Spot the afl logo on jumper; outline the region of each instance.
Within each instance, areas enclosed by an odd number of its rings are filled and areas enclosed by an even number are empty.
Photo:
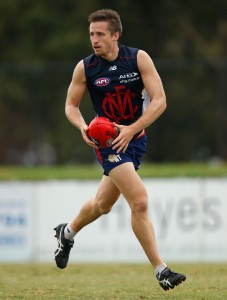
[[[97,86],[102,87],[108,85],[110,83],[110,79],[108,78],[97,78],[99,79],[95,80],[94,84]]]

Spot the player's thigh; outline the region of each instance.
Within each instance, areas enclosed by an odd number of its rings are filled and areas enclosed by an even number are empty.
[[[143,183],[141,179],[135,170],[133,164],[129,162],[118,166],[116,168],[112,169],[109,175],[119,190],[121,192],[128,202],[130,206],[137,205],[137,204],[141,206],[147,206],[147,192]]]
[[[108,208],[108,207],[111,208],[118,199],[120,195],[120,191],[119,190],[113,181],[109,176],[106,176],[104,175],[101,180],[95,197],[95,201],[101,206]]]

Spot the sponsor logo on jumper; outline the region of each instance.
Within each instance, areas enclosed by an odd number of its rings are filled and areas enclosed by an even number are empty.
[[[94,81],[94,83],[95,85],[100,87],[105,86],[109,84],[111,80],[108,78],[102,77],[104,78],[99,78]]]
[[[140,78],[139,74],[136,72],[131,72],[133,73],[128,73],[120,75],[119,77],[120,83],[126,83],[124,84],[137,80],[141,79]]]
[[[121,86],[117,86],[113,89],[116,91],[112,93],[108,92],[105,93],[106,97],[103,99],[102,103],[102,107],[107,117],[118,122],[122,120],[134,120],[135,115],[139,107],[138,106],[133,100],[136,96],[136,94],[129,89],[126,89],[126,87],[122,85]]]
[[[121,75],[120,75],[119,79],[133,78],[134,77],[138,76],[138,73],[136,72],[131,72],[133,73],[128,73]]]
[[[114,66],[110,66],[109,71],[113,71],[117,70],[117,65],[112,65]]]
[[[108,161],[113,163],[118,162],[122,160],[119,154],[118,155],[116,154],[110,154],[108,157],[107,161],[108,159]]]

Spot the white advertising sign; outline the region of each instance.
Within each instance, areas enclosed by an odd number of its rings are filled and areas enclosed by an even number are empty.
[[[178,178],[174,179],[148,179],[144,180],[149,196],[149,214],[154,224],[158,246],[162,257],[166,261],[227,261],[227,179],[187,179]],[[23,182],[0,183],[0,261],[29,261],[54,262],[54,252],[57,246],[53,228],[58,224],[69,222],[79,211],[84,202],[95,194],[99,181],[48,181],[35,183]],[[122,195],[109,214],[103,216],[80,231],[75,238],[75,243],[70,256],[70,261],[81,262],[103,262],[107,261],[130,262],[148,262],[146,257],[131,228],[130,209]]]
[[[169,179],[167,180],[156,180],[151,183],[154,192],[150,194],[151,204],[151,215],[155,224],[158,243],[160,250],[163,255],[171,260],[182,261],[216,261],[227,260],[227,220],[226,216],[227,210],[227,203],[226,199],[227,187],[227,179],[197,179],[193,180],[185,179]]]
[[[30,184],[23,184],[12,182],[7,183],[1,182],[0,185],[0,261],[15,261],[17,262],[26,261],[32,258],[32,204],[34,199],[32,192],[32,188]]]

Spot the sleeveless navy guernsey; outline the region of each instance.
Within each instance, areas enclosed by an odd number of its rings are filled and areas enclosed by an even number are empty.
[[[138,49],[119,45],[119,51],[117,59],[110,62],[94,54],[87,57],[84,60],[85,73],[87,85],[94,108],[97,115],[109,118],[110,120],[123,125],[129,125],[138,119],[142,115],[143,104],[142,91],[144,87],[140,72],[138,71],[137,58]]]

